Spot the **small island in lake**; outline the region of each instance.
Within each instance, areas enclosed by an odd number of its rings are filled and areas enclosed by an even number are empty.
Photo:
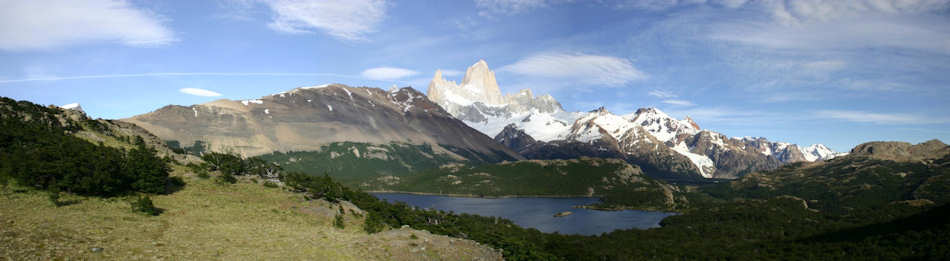
[[[554,214],[554,217],[562,217],[567,216],[573,214],[573,212],[569,211],[564,211],[562,212],[561,212]]]

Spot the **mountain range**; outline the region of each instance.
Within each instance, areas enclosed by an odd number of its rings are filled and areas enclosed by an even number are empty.
[[[288,91],[249,100],[220,100],[189,106],[168,105],[155,111],[121,120],[140,126],[167,141],[188,146],[202,146],[211,151],[231,151],[247,156],[294,152],[298,154],[273,157],[292,165],[302,157],[313,157],[298,152],[324,152],[327,163],[349,151],[358,159],[400,160],[399,165],[407,166],[400,173],[420,170],[414,158],[426,160],[425,167],[454,161],[490,163],[526,159],[572,159],[582,157],[618,158],[639,166],[651,176],[672,179],[736,178],[755,171],[774,169],[788,163],[826,160],[841,155],[820,144],[804,146],[752,137],[731,137],[703,128],[691,118],[676,119],[656,108],[642,108],[625,115],[614,114],[602,107],[586,112],[567,112],[552,95],[535,95],[529,88],[510,94],[503,94],[492,71],[483,59],[468,68],[460,84],[446,79],[438,69],[429,85],[427,95],[409,87],[384,89],[330,84],[295,88]],[[401,148],[413,148],[412,157],[393,153]],[[347,167],[340,166],[326,171],[344,171]],[[384,171],[378,175],[388,175],[393,173]]]
[[[692,118],[676,119],[656,108],[640,108],[635,112],[624,115],[613,114],[602,107],[588,112],[568,112],[550,95],[535,96],[529,88],[503,96],[492,71],[483,59],[468,68],[461,83],[445,80],[438,70],[429,85],[428,96],[452,115],[469,125],[530,159],[560,159],[587,156],[624,158],[645,168],[674,175],[689,174],[704,178],[735,178],[752,171],[772,169],[784,164],[795,162],[825,160],[841,155],[820,144],[803,147],[791,143],[770,141],[764,138],[744,137],[728,137],[715,131],[702,129]]]

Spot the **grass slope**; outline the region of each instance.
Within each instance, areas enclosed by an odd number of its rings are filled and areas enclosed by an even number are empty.
[[[453,260],[500,259],[500,255],[492,249],[479,246],[471,241],[450,238],[412,229],[396,229],[370,235],[361,230],[362,217],[354,214],[351,205],[344,204],[347,214],[344,219],[345,229],[333,228],[332,223],[338,207],[324,201],[305,201],[301,195],[244,181],[233,185],[219,185],[210,180],[186,177],[187,187],[173,194],[151,196],[156,206],[165,210],[161,216],[152,217],[130,212],[129,198],[104,198],[68,196],[61,200],[74,202],[69,206],[55,207],[47,198],[46,193],[11,186],[0,189],[0,257],[14,259],[102,259],[125,260],[137,259],[248,260],[394,260],[447,259]],[[90,251],[95,247],[104,248],[101,252]],[[180,167],[174,175],[184,175]]]

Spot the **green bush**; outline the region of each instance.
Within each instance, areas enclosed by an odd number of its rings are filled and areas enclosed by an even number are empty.
[[[339,229],[343,229],[345,228],[344,219],[343,215],[339,214],[335,215],[335,216],[333,224],[334,226],[335,227]]]
[[[276,188],[279,187],[278,184],[275,183],[270,181],[265,181],[263,184],[264,187],[272,188]]]
[[[216,177],[215,181],[220,184],[233,184],[237,182],[237,178],[233,175],[230,173],[226,172],[222,172]]]
[[[364,231],[371,234],[381,232],[385,227],[379,215],[374,212],[370,212],[365,220],[363,225]]]
[[[57,189],[52,189],[47,192],[49,201],[58,207],[63,205],[63,204],[60,200],[61,196],[61,192]]]
[[[149,196],[141,196],[136,200],[131,203],[131,208],[133,212],[138,212],[143,213],[147,215],[154,216],[160,215],[164,211],[159,208],[155,207],[152,201]]]

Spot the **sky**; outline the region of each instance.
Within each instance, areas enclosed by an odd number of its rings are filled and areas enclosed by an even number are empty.
[[[950,0],[761,0],[647,0],[643,1],[489,0],[419,1],[351,0],[304,1],[282,0],[147,1],[127,0],[0,0],[0,96],[50,105],[78,102],[91,117],[118,119],[145,113],[169,104],[190,105],[216,100],[255,98],[299,87],[329,83],[377,87],[410,86],[424,92],[436,69],[441,69],[446,79],[460,81],[466,67],[483,58],[494,71],[504,94],[530,87],[535,94],[552,94],[568,111],[588,111],[603,106],[616,114],[628,114],[642,107],[656,107],[677,118],[691,116],[701,127],[732,136],[753,136],[805,145],[821,142],[840,152],[867,141],[894,140],[916,143],[936,138],[950,143]]]

